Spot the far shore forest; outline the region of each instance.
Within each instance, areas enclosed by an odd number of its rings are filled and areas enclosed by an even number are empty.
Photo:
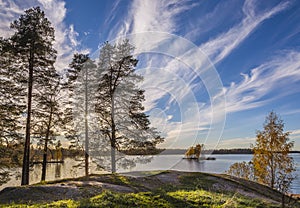
[[[41,181],[45,181],[47,164],[51,160],[61,160],[65,157],[81,157],[85,170],[85,175],[88,179],[90,174],[89,170],[90,156],[99,157],[100,165],[115,174],[119,162],[125,158],[118,158],[118,152],[130,155],[178,154],[187,155],[195,155],[198,159],[201,154],[253,154],[251,162],[234,163],[226,173],[238,177],[266,185],[283,193],[288,193],[295,169],[294,162],[288,153],[300,153],[292,150],[294,144],[289,139],[289,132],[284,132],[284,124],[279,115],[272,111],[267,115],[262,130],[256,131],[256,141],[249,148],[208,150],[203,145],[197,144],[187,149],[159,149],[158,145],[165,141],[160,132],[152,126],[143,106],[145,99],[145,91],[138,85],[144,78],[136,72],[138,61],[134,56],[134,46],[127,39],[114,43],[104,42],[101,47],[99,56],[97,61],[91,59],[88,54],[75,53],[67,69],[59,69],[55,68],[57,53],[53,45],[55,40],[54,29],[42,10],[38,6],[25,11],[18,19],[12,22],[10,27],[14,32],[11,37],[5,38],[0,37],[0,136],[0,183],[5,183],[10,177],[8,169],[14,167],[22,167],[21,185],[29,185],[30,164],[35,161],[42,161]],[[59,140],[63,137],[68,141],[70,147],[64,147]],[[109,161],[102,158],[103,156],[110,157]]]

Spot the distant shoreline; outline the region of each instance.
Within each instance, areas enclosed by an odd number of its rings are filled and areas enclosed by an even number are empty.
[[[204,150],[203,149],[202,154],[211,154],[215,155],[220,154],[253,154],[253,151],[250,149],[219,149],[215,150]],[[185,154],[186,150],[187,149],[165,149],[159,154],[163,155],[180,154]],[[300,151],[296,151],[290,151],[290,153],[300,153]]]

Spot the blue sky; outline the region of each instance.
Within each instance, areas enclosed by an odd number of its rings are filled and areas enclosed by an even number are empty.
[[[285,129],[291,132],[290,138],[295,142],[295,149],[300,150],[300,8],[300,1],[279,1],[275,0],[255,1],[229,0],[225,1],[135,0],[104,0],[100,1],[62,0],[0,0],[0,36],[8,37],[13,32],[9,28],[9,23],[16,18],[26,9],[33,6],[41,6],[57,31],[55,46],[58,51],[58,61],[56,65],[58,71],[66,68],[74,52],[85,52],[97,57],[97,52],[103,41],[114,41],[119,38],[129,38],[136,48],[135,55],[139,58],[138,72],[145,76],[145,80],[142,86],[146,91],[146,99],[145,106],[154,126],[160,130],[167,139],[163,146],[169,148],[184,148],[195,143],[204,143],[209,148],[231,148],[248,147],[255,142],[255,131],[261,129],[266,115],[272,110],[278,113],[285,122]]]

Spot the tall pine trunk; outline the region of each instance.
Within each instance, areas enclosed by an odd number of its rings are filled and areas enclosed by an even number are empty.
[[[43,152],[44,150],[43,157],[42,166],[42,170],[41,181],[45,181],[46,179],[46,175],[47,159],[48,143],[48,139],[46,136],[44,145],[44,149]]]
[[[113,124],[112,133],[111,137],[112,135],[111,144],[111,172],[114,173],[116,172],[116,151],[115,153],[116,147],[116,142],[115,127],[114,122]]]
[[[111,123],[112,121],[111,130],[111,169],[112,173],[115,173],[116,171],[116,151],[115,153],[116,147],[116,129],[114,117],[115,110],[114,105],[115,104],[114,101],[113,93],[111,93],[112,97],[111,98]]]
[[[112,171],[110,172],[115,173],[116,173],[116,164],[115,153],[115,149],[112,145],[111,147],[111,165]]]
[[[30,143],[31,115],[32,96],[33,80],[34,57],[34,52],[33,54],[34,48],[34,43],[31,43],[30,55],[29,62],[29,70],[28,75],[29,73],[28,82],[28,88],[27,107],[27,114],[25,140],[23,158],[22,177],[21,181],[21,185],[28,185],[29,183],[29,173],[30,153]]]
[[[28,73],[27,81],[28,86],[27,93],[27,113],[23,159],[22,174],[21,185],[28,185],[29,183],[30,148],[31,140],[30,136],[31,132],[32,108],[36,109],[37,105],[43,103],[43,101],[39,102],[35,102],[35,105],[32,105],[32,95],[36,100],[36,96],[44,92],[40,91],[33,92],[35,83],[41,84],[41,87],[46,87],[43,81],[46,78],[52,79],[53,77],[52,70],[54,70],[54,65],[56,57],[56,51],[53,47],[54,37],[54,29],[51,25],[51,23],[45,16],[44,12],[38,6],[26,10],[24,14],[19,17],[19,19],[12,22],[10,28],[16,31],[10,39],[12,44],[14,53],[16,53],[16,57],[20,57],[20,63],[16,66],[18,70]],[[19,77],[18,81],[20,85],[24,82],[23,78]],[[29,71],[22,71],[27,70]]]
[[[47,160],[48,144],[50,133],[52,118],[53,112],[53,108],[51,104],[51,106],[50,113],[48,122],[47,127],[47,129],[45,139],[44,148],[43,157],[42,168],[42,172],[41,181],[45,181],[46,180],[46,176]]]
[[[88,177],[89,175],[89,137],[88,132],[89,128],[88,127],[88,82],[87,84],[88,78],[87,70],[86,68],[85,77],[85,176]]]

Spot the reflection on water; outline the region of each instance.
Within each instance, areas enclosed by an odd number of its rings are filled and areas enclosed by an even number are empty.
[[[122,160],[120,160],[118,171],[121,173],[135,171],[160,170],[171,170],[189,171],[200,172],[198,171],[213,173],[223,173],[229,169],[230,165],[236,162],[251,161],[252,155],[229,155],[213,155],[217,160],[209,160],[198,162],[191,160],[182,159],[182,155],[162,155],[147,157],[127,156]],[[66,178],[70,178],[84,176],[85,173],[82,161],[79,161],[72,158],[65,158],[64,163],[62,164],[47,164],[47,171],[46,180],[48,181]],[[41,177],[41,165],[34,165],[31,170],[30,175],[30,182],[31,184],[39,182]],[[15,178],[15,176],[20,176],[21,169],[15,170],[15,168],[12,172],[13,177],[8,183],[1,186],[0,190],[8,186],[20,186],[20,177]],[[102,166],[100,159],[97,166],[95,162],[90,164],[90,173],[94,173],[99,174],[107,172],[99,169],[99,165]],[[300,178],[296,177],[292,184],[292,193],[300,193]],[[292,154],[296,167],[296,175],[300,174],[300,154]],[[108,157],[105,161],[109,161]]]
[[[62,165],[60,164],[56,164],[55,167],[55,178],[57,179],[61,178],[61,171]]]
[[[197,172],[220,173],[224,173],[233,163],[246,161],[247,162],[252,159],[252,155],[248,154],[243,155],[241,154],[227,154],[223,155],[213,155],[217,160],[207,160],[198,162],[193,160],[182,159],[182,155],[163,155],[155,156],[151,162],[151,163],[145,165],[141,164],[134,168],[130,169],[130,171],[165,170],[170,170],[188,171]],[[296,169],[295,174],[295,178],[291,186],[291,193],[300,193],[300,154],[290,154],[294,158]],[[120,172],[126,172],[129,170],[120,170]]]
[[[65,158],[63,163],[48,163],[47,165],[46,180],[49,181],[66,178],[70,178],[84,176],[85,172],[82,160],[76,160],[72,158]],[[11,180],[7,183],[1,186],[0,185],[0,190],[1,190],[6,187],[11,186],[19,186],[21,183],[21,168],[17,168],[19,169],[13,169],[11,172]],[[36,164],[31,167],[30,168],[30,184],[32,184],[40,182],[41,178],[42,166],[41,164]],[[91,173],[93,173],[100,174],[105,172],[101,170],[100,171],[98,167],[95,163],[91,163],[90,166]]]
[[[80,177],[85,175],[84,162],[83,158],[65,158],[63,163],[47,163],[46,181],[50,181],[67,178],[71,178]],[[151,156],[141,156],[129,157],[119,156],[117,159],[117,164],[118,170],[126,170],[134,168],[137,168],[137,164],[141,163],[145,165],[151,161],[153,157]],[[103,157],[93,158],[93,161],[89,163],[90,173],[99,174],[108,173],[110,170],[110,157],[106,156],[108,157]],[[13,186],[19,186],[21,183],[21,167],[16,169],[11,169],[11,180],[7,183],[0,186],[0,190],[6,187]],[[34,164],[30,169],[30,184],[34,184],[40,182],[42,169],[42,164]]]

